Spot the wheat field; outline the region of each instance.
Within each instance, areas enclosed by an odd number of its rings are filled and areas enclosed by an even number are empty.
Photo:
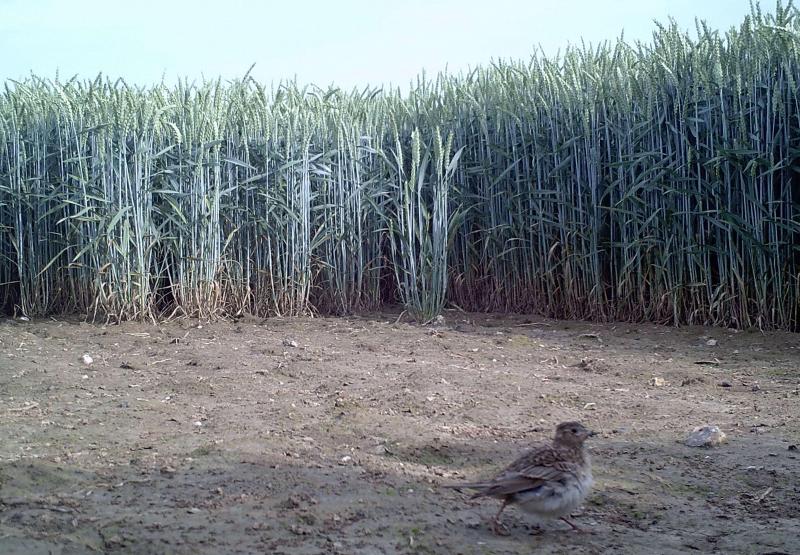
[[[94,80],[31,78],[7,82],[0,98],[0,306],[4,312],[31,316],[74,311],[110,321],[191,316],[343,314],[401,303],[420,321],[433,320],[446,305],[472,311],[538,312],[552,317],[795,329],[800,321],[800,132],[800,17],[791,4],[764,15],[756,5],[739,27],[722,33],[698,23],[697,33],[685,34],[674,23],[659,27],[648,44],[613,43],[569,49],[560,57],[501,62],[466,73],[422,78],[410,89],[324,90],[289,82],[267,88],[247,75],[238,81],[165,84],[142,88],[101,77]]]

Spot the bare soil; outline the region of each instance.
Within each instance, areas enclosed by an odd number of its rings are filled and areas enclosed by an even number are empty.
[[[380,554],[655,553],[800,554],[800,335],[691,327],[678,329],[648,325],[606,325],[448,312],[442,325],[428,328],[397,321],[396,313],[344,318],[246,320],[203,324],[184,319],[157,326],[135,323],[104,327],[75,320],[3,321],[0,325],[0,552],[5,554],[152,553]],[[470,501],[466,495],[439,485],[488,476],[516,457],[529,443],[549,438],[555,423],[576,418],[601,433],[590,441],[597,483],[585,506],[573,519],[588,532],[576,533],[560,522],[538,523],[511,507],[504,516],[511,535],[493,536],[485,522],[499,507],[493,500]],[[681,443],[693,427],[715,423],[728,434],[728,442],[717,448],[690,448]]]

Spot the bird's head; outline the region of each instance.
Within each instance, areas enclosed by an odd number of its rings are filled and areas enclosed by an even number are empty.
[[[571,421],[561,423],[557,426],[554,438],[555,442],[565,445],[576,446],[581,446],[585,440],[596,434],[578,422]]]

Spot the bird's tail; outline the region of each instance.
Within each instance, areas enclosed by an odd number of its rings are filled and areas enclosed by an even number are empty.
[[[450,489],[454,489],[460,491],[464,489],[475,490],[475,492],[471,497],[480,497],[483,493],[490,485],[486,483],[459,483],[457,484],[442,484],[441,487]]]

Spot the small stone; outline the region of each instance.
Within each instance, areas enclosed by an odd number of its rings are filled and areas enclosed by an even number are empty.
[[[300,536],[304,536],[312,534],[309,527],[294,524],[288,529],[294,534]]]
[[[795,444],[791,444],[793,445],[789,445],[787,449],[789,451],[796,451],[798,450],[798,446]]]
[[[298,347],[298,343],[296,341],[288,339],[283,339],[283,344],[284,346],[288,346],[293,348],[297,348]]]
[[[588,403],[586,403],[583,408],[583,410],[596,410],[596,403],[592,402]]]
[[[716,339],[709,339],[706,343],[707,346],[716,346],[718,342],[717,341]]]
[[[697,427],[691,432],[685,441],[685,445],[692,447],[714,447],[726,442],[726,435],[718,426],[706,425],[705,426]]]
[[[202,427],[202,425],[203,425],[201,421],[196,421],[192,424],[196,427]]]
[[[683,387],[695,384],[701,383],[705,383],[705,379],[703,377],[699,376],[693,377],[695,376],[691,377],[688,377],[682,380],[681,385]]]
[[[655,376],[650,379],[650,385],[656,387],[663,387],[666,383],[664,378]]]
[[[726,381],[720,381],[718,385],[719,387],[728,388],[732,387],[732,385],[730,382]]]
[[[199,508],[193,507],[187,510],[188,513],[192,514],[196,514],[201,512],[201,510]]]
[[[88,366],[92,364],[93,362],[93,358],[88,354],[84,354],[81,358],[82,363]]]
[[[344,465],[348,464],[352,462],[352,457],[346,455],[341,458],[339,462],[340,465]]]
[[[464,524],[467,528],[476,529],[482,527],[483,523],[478,516],[469,515],[461,519]]]

